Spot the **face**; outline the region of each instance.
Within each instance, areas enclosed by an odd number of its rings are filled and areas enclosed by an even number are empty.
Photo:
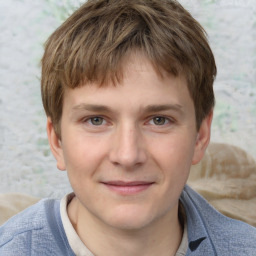
[[[52,126],[50,119],[48,119],[48,134],[52,150],[57,160],[58,167],[62,170],[66,169],[80,209],[78,215],[82,218],[86,216],[104,225],[122,229],[140,229],[148,226],[162,219],[177,216],[179,197],[188,177],[191,164],[196,163],[202,158],[205,149],[209,140],[210,122],[210,117],[204,120],[200,130],[196,130],[195,112],[193,103],[188,91],[185,79],[181,77],[165,76],[160,78],[146,58],[126,62],[124,78],[121,84],[114,86],[110,84],[100,89],[95,83],[66,91],[64,97],[63,112],[61,122],[61,142],[57,137]]]

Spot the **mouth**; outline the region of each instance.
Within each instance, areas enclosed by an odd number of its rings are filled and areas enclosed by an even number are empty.
[[[139,181],[133,181],[129,182],[123,181],[109,181],[101,183],[104,185],[110,190],[119,194],[124,195],[132,195],[140,193],[150,188],[154,183],[155,182]]]

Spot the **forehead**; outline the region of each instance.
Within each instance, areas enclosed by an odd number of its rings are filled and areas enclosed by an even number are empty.
[[[175,75],[171,73],[167,73],[167,71],[162,69],[157,63],[152,62],[142,53],[138,51],[132,51],[131,53],[127,54],[119,64],[119,69],[116,76],[99,78],[99,81],[95,81],[83,83],[80,83],[78,87],[86,87],[90,88],[92,87],[109,89],[109,91],[114,88],[118,88],[128,83],[135,83],[139,85],[138,82],[139,80],[142,84],[153,82],[159,85],[158,91],[163,91],[164,87],[160,85],[165,85],[167,80],[174,81],[174,80],[179,81],[181,87],[187,87],[187,81],[185,77],[182,73]],[[69,94],[73,89],[65,88],[65,94]],[[107,93],[108,90],[102,90],[102,94],[103,92]],[[142,91],[144,86],[139,86],[139,87]]]
[[[105,84],[101,86],[95,82],[95,83],[86,84],[74,89],[67,89],[64,94],[64,101],[63,110],[67,110],[72,112],[84,109],[84,105],[87,109],[91,109],[99,111],[110,109],[116,112],[126,112],[135,113],[144,109],[151,110],[163,109],[163,106],[173,109],[185,111],[190,110],[194,111],[193,103],[188,91],[186,80],[183,76],[176,77],[166,73],[158,73],[150,62],[146,58],[142,57],[140,58],[129,58],[123,67],[123,76],[121,81],[115,84],[111,83]]]

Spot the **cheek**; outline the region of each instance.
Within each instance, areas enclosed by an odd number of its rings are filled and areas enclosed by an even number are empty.
[[[103,144],[101,147],[101,143],[89,138],[83,138],[79,136],[73,139],[72,138],[64,143],[63,148],[64,159],[69,176],[76,176],[77,179],[81,178],[85,176],[92,176],[101,162],[104,155],[103,151],[104,151]],[[81,139],[75,139],[79,137]]]
[[[178,191],[183,188],[188,178],[189,173],[192,161],[194,150],[194,145],[191,139],[187,136],[171,136],[173,137],[167,138],[160,143],[155,143],[151,144],[154,145],[151,150],[153,161],[159,166],[162,173],[162,181],[165,185],[166,190],[173,191],[174,186]]]
[[[171,165],[186,166],[190,166],[193,157],[194,151],[195,146],[192,140],[188,136],[184,135],[174,135],[169,137],[165,137],[163,140],[159,139],[151,139],[149,143],[150,143],[150,150],[152,155],[155,159],[157,161],[164,164],[164,165],[168,165],[173,166]]]

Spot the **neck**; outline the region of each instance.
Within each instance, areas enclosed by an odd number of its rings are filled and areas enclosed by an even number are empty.
[[[120,229],[109,226],[93,216],[81,206],[75,197],[68,206],[68,215],[73,226],[80,238],[90,251],[99,256],[106,255],[118,256],[121,255],[126,256],[130,255],[151,256],[155,255],[168,256],[175,255],[176,251],[177,251],[181,241],[183,229],[179,222],[178,215],[178,207],[175,215],[168,213],[149,225],[138,230],[132,230]]]

